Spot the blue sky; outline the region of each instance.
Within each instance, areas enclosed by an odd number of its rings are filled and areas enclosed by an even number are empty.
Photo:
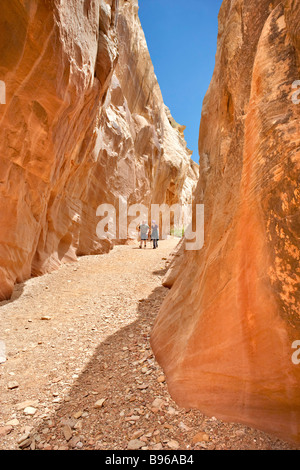
[[[169,108],[175,120],[179,123],[187,126],[185,137],[189,148],[194,152],[192,158],[197,162],[199,161],[198,150],[198,140],[202,103],[213,74],[217,42],[218,22],[218,15],[222,0],[139,0],[139,15],[146,38],[151,57],[165,103]]]

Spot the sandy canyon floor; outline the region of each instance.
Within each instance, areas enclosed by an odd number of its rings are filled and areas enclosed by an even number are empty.
[[[153,357],[149,341],[152,326],[167,291],[160,283],[167,269],[168,257],[178,242],[173,239],[160,242],[157,251],[150,248],[140,250],[137,245],[119,246],[106,255],[80,258],[77,263],[63,266],[57,271],[16,286],[12,300],[0,303],[0,340],[5,342],[7,361],[0,365],[0,450],[26,449],[59,450],[77,449],[90,450],[156,450],[293,449],[292,445],[264,433],[240,424],[228,423],[204,415],[198,410],[179,409],[170,396],[163,372]]]

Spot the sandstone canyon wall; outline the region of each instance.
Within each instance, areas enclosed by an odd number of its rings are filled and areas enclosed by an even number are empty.
[[[288,440],[300,442],[300,365],[292,361],[294,341],[300,340],[299,295],[299,252],[300,220],[299,216],[300,108],[292,99],[294,80],[300,80],[300,0],[271,1],[224,0],[219,15],[219,29],[215,71],[203,105],[199,139],[200,177],[196,192],[196,202],[205,204],[205,244],[202,251],[177,253],[167,285],[172,286],[159,313],[151,338],[153,350],[165,371],[171,396],[182,406],[200,408],[203,412],[231,421],[242,422],[275,434]]]
[[[1,5],[0,30],[0,79],[6,85],[6,105],[0,105],[0,299],[10,298],[14,284],[55,269],[62,263],[74,260],[80,255],[104,253],[112,247],[114,241],[100,241],[96,233],[97,220],[96,209],[102,203],[117,205],[119,196],[127,199],[129,204],[172,203],[190,201],[199,173],[198,165],[192,162],[180,126],[174,126],[168,110],[164,105],[138,16],[137,0],[12,0]]]

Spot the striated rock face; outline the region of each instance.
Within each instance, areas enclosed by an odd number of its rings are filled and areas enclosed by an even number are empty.
[[[1,219],[0,240],[0,299],[9,298],[15,282],[21,282],[33,275],[39,275],[57,268],[62,263],[75,260],[78,255],[102,253],[110,249],[114,242],[99,240],[96,233],[97,220],[96,209],[102,203],[117,205],[119,196],[128,199],[128,204],[190,201],[199,174],[198,166],[192,162],[182,134],[182,127],[173,127],[170,116],[165,107],[138,17],[137,0],[64,0],[30,1],[12,0],[3,4],[0,21],[0,78],[6,85],[6,105],[0,107],[0,214]]]
[[[299,248],[300,226],[299,210],[300,124],[300,105],[292,102],[292,83],[300,78],[299,0],[274,1],[224,0],[219,15],[219,33],[215,72],[203,106],[199,141],[200,177],[196,192],[196,202],[205,204],[205,247],[199,252],[184,252],[179,265],[173,262],[171,274],[165,281],[166,285],[173,286],[162,307],[152,334],[152,346],[158,360],[165,370],[171,395],[183,407],[198,407],[204,412],[226,420],[243,422],[292,441],[300,442],[300,364],[292,360],[294,342],[300,339],[299,292]]]

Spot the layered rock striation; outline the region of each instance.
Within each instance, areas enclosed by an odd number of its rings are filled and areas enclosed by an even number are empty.
[[[64,0],[30,1],[12,0],[3,4],[0,22],[0,78],[6,86],[6,104],[0,107],[0,214],[1,219],[0,240],[0,299],[9,298],[15,283],[57,268],[62,263],[76,260],[76,256],[104,253],[118,241],[99,240],[96,231],[98,220],[96,216],[97,207],[105,203],[117,206],[119,197],[126,198],[129,204],[140,203],[144,204],[189,201],[199,175],[198,166],[192,161],[180,128],[173,127],[159,88],[138,16],[137,0]]]
[[[274,1],[224,0],[219,15],[219,29],[215,71],[203,105],[199,139],[200,175],[195,201],[205,205],[205,245],[201,251],[178,253],[165,284],[172,288],[164,302],[152,333],[152,346],[158,360],[164,369],[172,396],[181,406],[200,408],[203,412],[231,421],[243,422],[292,441],[300,442],[300,365],[294,348],[300,339],[299,294],[299,245],[300,229],[299,206],[300,128],[300,105],[293,97],[293,82],[300,79],[299,0]]]

